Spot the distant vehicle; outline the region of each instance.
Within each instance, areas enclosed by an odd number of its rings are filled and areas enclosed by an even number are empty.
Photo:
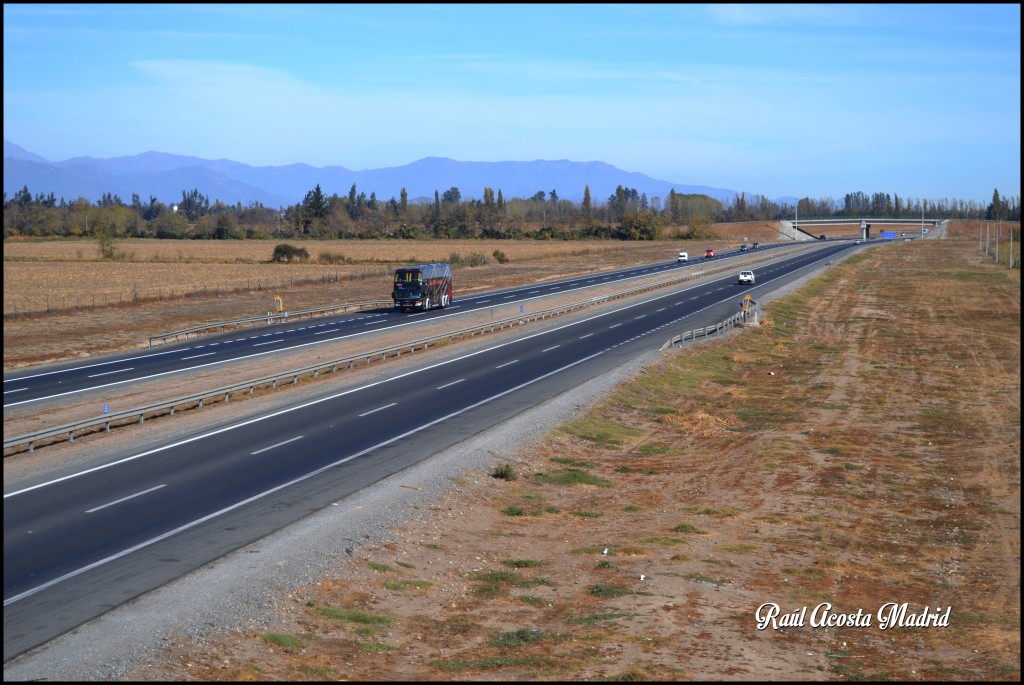
[[[452,302],[452,275],[450,263],[431,263],[397,268],[394,275],[393,306],[403,312],[413,309],[426,311],[435,307],[445,308]]]
[[[712,258],[716,255],[715,254],[714,250],[710,248],[706,250],[705,254],[705,258]]]
[[[863,243],[862,242],[860,239],[856,239],[854,242],[855,245],[859,245]]]
[[[753,285],[755,284],[755,276],[753,271],[740,271],[738,279],[738,283],[742,285],[746,284]]]
[[[756,249],[759,247],[759,243],[758,242],[754,242],[752,245],[752,249]]]
[[[740,252],[744,252],[748,250],[748,245],[744,244],[739,247]]]
[[[822,234],[819,236],[819,240],[827,240],[826,235]]]
[[[680,252],[678,253],[677,262],[688,262],[688,253],[684,251],[685,252]]]

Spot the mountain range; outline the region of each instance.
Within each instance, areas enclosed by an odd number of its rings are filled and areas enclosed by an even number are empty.
[[[468,162],[430,156],[404,166],[355,171],[338,166],[318,167],[302,164],[257,167],[225,159],[215,160],[157,152],[105,159],[78,157],[59,162],[50,161],[4,139],[4,192],[7,199],[26,186],[33,197],[50,194],[68,201],[81,197],[96,203],[107,192],[129,203],[134,193],[146,204],[151,196],[168,205],[180,201],[183,193],[196,189],[212,201],[247,206],[255,202],[274,209],[299,203],[318,184],[325,195],[348,195],[354,183],[358,193],[375,194],[379,201],[399,198],[404,187],[410,202],[433,201],[435,195],[457,187],[462,199],[482,199],[484,187],[501,190],[504,199],[529,198],[542,191],[547,198],[553,189],[559,198],[581,202],[585,187],[589,186],[593,203],[604,202],[621,185],[649,197],[666,198],[672,189],[681,194],[704,194],[730,205],[739,193],[734,190],[661,181],[640,173],[625,171],[602,162],[544,161]]]

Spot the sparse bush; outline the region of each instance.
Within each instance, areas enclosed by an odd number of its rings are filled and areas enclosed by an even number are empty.
[[[542,560],[524,559],[506,559],[501,562],[503,565],[518,568],[539,567],[544,566],[548,563]]]
[[[106,231],[97,231],[96,236],[98,244],[98,249],[101,259],[108,260],[114,259],[115,255],[114,239],[110,232]]]
[[[347,264],[353,261],[340,252],[334,252],[324,250],[318,256],[318,262],[322,264]]]
[[[508,263],[509,259],[503,251],[499,250],[493,250],[492,256],[496,259],[499,264],[503,264]]]
[[[522,628],[514,631],[499,632],[492,635],[489,641],[491,645],[504,648],[524,646],[542,640],[556,638],[556,634],[536,629]]]
[[[276,645],[285,648],[300,648],[305,645],[301,640],[290,635],[270,632],[260,634],[260,638],[267,643]]]
[[[477,252],[472,253],[466,257],[463,257],[459,252],[452,252],[449,256],[449,263],[453,265],[466,266],[480,266],[488,264],[488,259],[484,254]]]
[[[494,478],[511,481],[516,480],[516,474],[514,468],[511,464],[506,463],[495,468],[491,475]]]
[[[299,248],[287,243],[281,243],[276,246],[271,258],[271,262],[280,263],[280,262],[289,263],[293,261],[306,262],[310,259],[308,252],[305,248]]]

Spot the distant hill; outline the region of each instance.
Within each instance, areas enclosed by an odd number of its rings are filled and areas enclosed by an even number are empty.
[[[197,188],[212,201],[219,200],[227,204],[259,202],[267,207],[282,207],[300,202],[318,183],[324,194],[347,195],[354,183],[358,193],[374,194],[380,202],[399,197],[404,187],[410,201],[433,200],[435,191],[441,194],[455,186],[463,199],[481,199],[486,186],[508,199],[530,197],[555,190],[559,198],[580,202],[588,185],[594,202],[605,202],[621,184],[651,198],[666,198],[672,189],[681,194],[704,194],[728,204],[740,193],[732,190],[658,180],[637,172],[627,172],[602,162],[545,161],[515,162],[464,162],[433,156],[399,167],[354,171],[338,166],[318,168],[304,164],[256,167],[224,159],[214,160],[156,152],[106,159],[80,157],[53,163],[5,139],[4,144],[4,192],[9,197],[26,186],[33,196],[52,193],[69,201],[81,196],[94,202],[110,192],[128,203],[134,193],[145,203],[152,196],[169,205],[180,200],[183,192]]]

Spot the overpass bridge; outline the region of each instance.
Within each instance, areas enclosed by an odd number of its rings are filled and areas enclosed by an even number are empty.
[[[879,235],[883,229],[905,232],[907,228],[929,229],[938,227],[944,223],[947,219],[899,218],[862,218],[849,217],[845,218],[811,219],[788,221],[780,221],[780,233],[794,240],[808,240],[817,239],[822,235],[834,238],[860,238],[865,240],[870,238],[873,230]]]

